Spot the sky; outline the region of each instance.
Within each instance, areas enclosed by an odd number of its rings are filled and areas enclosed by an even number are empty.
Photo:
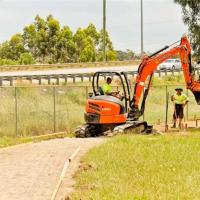
[[[68,25],[74,31],[79,27],[85,27],[90,23],[94,23],[99,30],[102,26],[102,4],[103,0],[0,0],[0,22],[1,26],[0,37],[0,42],[7,40],[14,34],[22,31],[24,26],[34,22],[34,17],[38,14],[43,17],[51,14],[62,23],[60,25]],[[182,21],[182,17],[181,8],[171,0],[143,0],[144,16],[144,51],[156,51],[164,46],[180,39],[183,34],[187,32],[187,28]],[[123,50],[130,49],[136,52],[140,52],[140,0],[107,0],[107,29],[113,42],[115,50]]]

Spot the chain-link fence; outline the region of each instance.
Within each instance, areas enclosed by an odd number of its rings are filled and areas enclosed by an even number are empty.
[[[0,136],[29,136],[66,131],[67,132],[72,132],[74,128],[84,122],[83,114],[86,100],[89,92],[92,92],[92,88],[87,86],[42,86],[40,87],[4,87],[0,88],[0,94],[1,98],[0,103]],[[146,108],[144,116],[144,119],[153,124],[159,121],[164,122],[166,118],[166,95],[168,92],[170,96],[175,93],[174,89],[181,86],[175,85],[173,86],[152,86],[150,89],[146,104]],[[184,89],[184,93],[188,95],[191,100],[185,110],[185,119],[193,119],[195,115],[197,119],[200,118],[200,111],[199,113],[200,106],[198,106],[191,92]],[[172,119],[173,105],[169,99],[169,112],[168,117],[169,123]],[[181,87],[185,89],[185,86]]]

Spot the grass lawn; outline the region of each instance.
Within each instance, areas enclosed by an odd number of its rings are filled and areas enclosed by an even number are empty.
[[[167,200],[172,200],[176,199],[185,200],[192,200],[199,199],[200,195],[200,134],[197,132],[191,134],[188,136],[172,135],[164,136],[153,136],[130,135],[118,136],[109,140],[109,141],[99,147],[90,150],[84,158],[80,169],[75,176],[76,180],[75,192],[72,195],[72,199],[93,200],[145,200],[149,199],[156,200],[162,199]]]

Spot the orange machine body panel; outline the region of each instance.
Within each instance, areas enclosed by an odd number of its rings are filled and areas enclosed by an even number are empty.
[[[88,99],[86,105],[86,114],[91,115],[93,114],[99,119],[90,123],[105,124],[121,124],[126,122],[127,118],[127,113],[123,111],[122,110],[122,106],[114,102],[106,101],[107,100],[102,100]]]

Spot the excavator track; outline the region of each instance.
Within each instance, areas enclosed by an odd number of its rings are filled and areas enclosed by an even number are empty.
[[[95,137],[100,135],[102,131],[101,130],[100,126],[94,125],[86,124],[84,125],[83,125],[79,127],[75,130],[75,136],[78,138],[82,138]]]
[[[146,123],[148,122],[142,121],[127,121],[127,123],[125,124],[120,125],[115,127],[113,131],[115,133],[113,134],[118,134],[125,133],[130,131],[134,131],[140,133],[148,134],[152,133],[152,126],[150,126]]]
[[[137,133],[149,134],[152,133],[152,126],[148,126],[146,121],[128,121],[127,123],[117,126],[111,129],[114,134],[114,135],[126,133],[130,131],[133,131]],[[77,138],[81,138],[96,137],[101,135],[105,135],[105,132],[109,129],[103,129],[101,126],[97,125],[85,124],[85,125],[78,127],[75,131],[75,135]]]

